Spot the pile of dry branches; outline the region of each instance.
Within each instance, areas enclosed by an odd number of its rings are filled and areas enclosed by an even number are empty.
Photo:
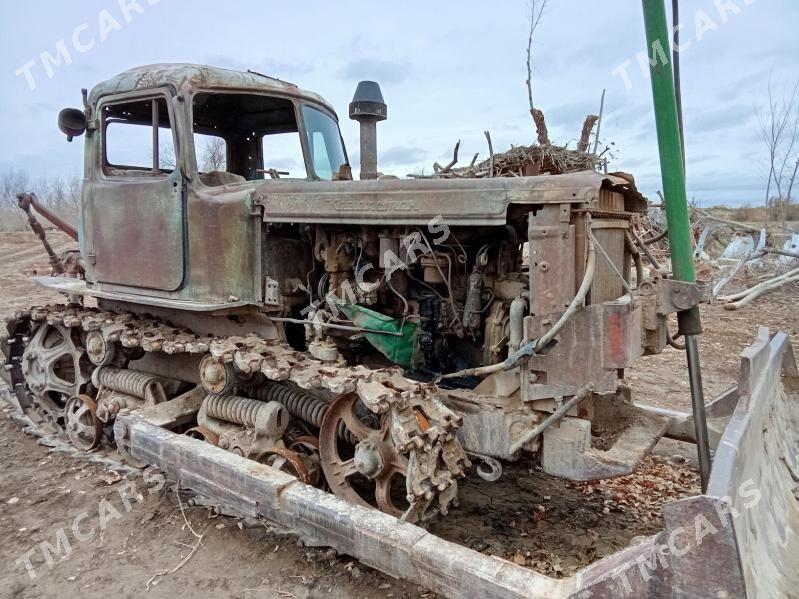
[[[411,174],[407,176],[417,178],[471,178],[532,176],[542,174],[560,174],[595,169],[597,155],[553,145],[512,146],[510,150],[495,155],[491,148],[490,136],[486,133],[489,143],[490,158],[477,163],[479,154],[475,154],[469,166],[457,168],[460,141],[455,145],[452,162],[442,167],[438,162],[433,165],[434,174],[428,175]]]
[[[543,146],[532,145],[530,146],[512,146],[510,150],[493,156],[493,176],[519,176],[548,173],[557,174],[594,169],[596,164],[595,155],[552,145]],[[467,169],[455,169],[466,173],[473,171],[475,177],[490,170],[491,158]]]

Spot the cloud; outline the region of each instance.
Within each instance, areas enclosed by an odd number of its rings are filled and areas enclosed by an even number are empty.
[[[599,109],[599,101],[593,101],[585,100],[561,105],[546,110],[545,115],[548,125],[555,127],[560,126],[575,130],[578,134],[580,128],[588,114],[597,114]]]
[[[769,79],[770,69],[761,69],[752,72],[739,78],[732,83],[720,86],[717,97],[720,101],[724,102],[735,96],[739,97],[746,92],[764,91],[768,84]]]
[[[400,83],[406,79],[410,71],[410,67],[409,63],[389,60],[366,58],[359,58],[350,61],[340,69],[339,74],[342,77],[351,80],[372,80],[389,85]]]
[[[277,170],[289,171],[291,174],[296,176],[295,172],[298,168],[298,162],[294,158],[288,157],[277,158],[270,158],[269,161],[268,168],[274,168]],[[305,170],[304,165],[300,169],[304,171]]]
[[[388,166],[416,164],[426,159],[427,153],[424,149],[418,147],[404,146],[396,146],[379,153],[379,163]]]
[[[621,159],[611,162],[614,166],[635,174],[642,174],[645,169],[652,170],[652,168],[657,166],[657,162],[651,158],[645,157],[634,157],[627,159]]]
[[[686,129],[701,133],[716,132],[746,125],[752,118],[754,114],[752,106],[748,104],[739,104],[706,111],[696,110],[692,112],[687,124]]]
[[[687,161],[688,165],[696,165],[708,162],[712,162],[721,159],[721,155],[714,153],[706,153],[694,155],[691,155],[690,151],[688,151]]]
[[[54,103],[50,102],[31,102],[31,103],[24,105],[24,109],[28,114],[35,115],[38,117],[45,115],[57,114],[60,109],[61,108]]]

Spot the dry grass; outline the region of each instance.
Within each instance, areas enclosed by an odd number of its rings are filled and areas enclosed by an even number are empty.
[[[768,207],[764,206],[754,206],[746,205],[736,208],[719,205],[711,208],[708,211],[715,216],[739,222],[762,223],[773,221],[795,221],[799,220],[799,204],[795,203],[781,202],[777,202],[772,206]]]

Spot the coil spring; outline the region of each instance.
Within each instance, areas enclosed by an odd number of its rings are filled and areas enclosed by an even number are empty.
[[[135,396],[142,399],[146,399],[148,390],[151,390],[153,385],[159,385],[158,378],[152,375],[132,370],[109,367],[104,367],[97,370],[95,375],[99,386],[103,386],[117,392]]]
[[[208,416],[221,420],[243,426],[254,427],[259,410],[268,404],[261,401],[256,400],[239,396],[211,394],[206,397],[205,402]]]
[[[264,386],[260,387],[257,392],[258,399],[262,401],[276,401],[282,404],[291,415],[304,421],[316,427],[321,427],[323,418],[329,406],[327,402],[303,391],[268,381]]]
[[[282,404],[292,416],[298,418],[311,425],[320,428],[324,417],[329,407],[329,403],[304,391],[269,381],[257,390],[256,395],[260,401],[276,401]],[[357,444],[358,440],[346,427],[343,423],[340,423],[337,432],[339,437],[353,444]]]

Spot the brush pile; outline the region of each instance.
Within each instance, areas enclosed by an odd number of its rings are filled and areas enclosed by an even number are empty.
[[[596,155],[555,145],[526,145],[513,146],[506,152],[495,154],[491,153],[488,159],[477,163],[477,153],[468,166],[456,168],[460,141],[455,146],[452,161],[444,167],[437,163],[433,165],[433,174],[427,175],[412,174],[407,176],[415,178],[470,178],[534,176],[544,174],[561,174],[595,169],[599,161]],[[490,150],[491,146],[490,137],[487,135]]]
[[[512,146],[510,150],[493,156],[493,171],[491,158],[469,167],[453,170],[462,176],[472,177],[491,176],[527,176],[537,174],[560,174],[594,169],[596,162],[594,155],[565,148],[551,145],[546,146],[533,145],[529,146]]]

